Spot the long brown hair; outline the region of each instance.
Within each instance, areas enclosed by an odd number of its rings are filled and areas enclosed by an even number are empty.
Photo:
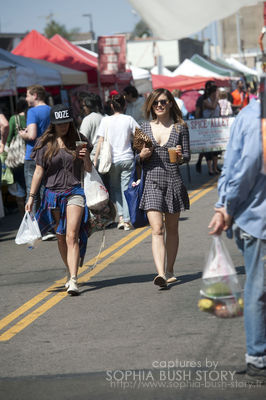
[[[173,96],[169,90],[162,88],[158,88],[151,93],[146,100],[145,104],[144,105],[144,111],[146,119],[149,120],[151,114],[153,120],[155,120],[157,117],[153,109],[153,104],[161,94],[164,94],[172,105],[170,109],[170,116],[173,120],[175,124],[176,123],[185,124],[184,120],[183,122],[182,114]]]
[[[60,148],[59,147],[57,140],[56,132],[54,124],[50,123],[48,127],[35,146],[35,151],[47,145],[47,149],[44,155],[45,160],[51,160],[51,158],[57,154]],[[68,131],[66,135],[62,137],[62,139],[66,147],[65,150],[69,153],[73,155],[73,158],[76,158],[76,147],[75,142],[80,140],[77,132],[73,122],[70,122]]]
[[[113,95],[111,99],[111,105],[113,106],[114,112],[118,112],[123,113],[126,105],[126,103],[125,99],[123,95],[117,94],[118,95]]]

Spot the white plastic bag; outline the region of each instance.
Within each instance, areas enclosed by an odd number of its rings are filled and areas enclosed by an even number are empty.
[[[108,202],[109,198],[109,194],[102,181],[94,166],[92,166],[92,172],[84,172],[84,190],[86,198],[86,203],[89,209],[94,210],[101,210]]]
[[[213,240],[207,262],[204,269],[202,279],[202,287],[201,294],[214,298],[228,296],[234,296],[238,297],[242,291],[233,262],[229,254],[225,245],[220,236],[214,235]]]
[[[15,243],[19,245],[22,244],[28,244],[30,248],[31,247],[34,247],[35,242],[39,239],[41,238],[41,233],[36,219],[33,214],[26,211],[18,231],[15,239]]]
[[[99,173],[104,174],[108,173],[111,167],[112,161],[112,153],[111,146],[108,140],[107,131],[108,133],[108,127],[105,132],[105,134],[104,141],[102,142],[100,154],[100,159],[98,169]]]
[[[237,275],[233,262],[227,250],[225,245],[220,236],[214,236],[208,258],[203,272],[201,288],[200,292],[201,298],[198,303],[199,310],[211,313],[220,318],[227,318],[241,316],[243,315],[243,305],[242,290]]]

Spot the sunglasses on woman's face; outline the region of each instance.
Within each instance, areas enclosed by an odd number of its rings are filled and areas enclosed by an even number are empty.
[[[165,107],[169,102],[170,101],[164,99],[162,100],[158,100],[154,101],[152,106],[155,107],[157,107],[160,103],[161,105],[161,106]]]

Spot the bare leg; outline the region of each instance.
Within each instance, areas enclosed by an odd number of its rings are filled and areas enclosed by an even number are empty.
[[[152,251],[155,264],[158,274],[162,276],[164,275],[165,256],[166,252],[164,240],[164,231],[163,214],[158,211],[152,211],[152,210],[147,212],[148,219],[152,230]]]
[[[57,242],[59,251],[62,259],[67,269],[68,270],[69,270],[67,262],[67,252],[66,237],[67,236],[63,235],[56,234],[57,238]],[[60,218],[60,214],[59,210],[53,210],[52,212],[56,223],[55,230],[56,232],[59,222]]]
[[[218,158],[217,156],[213,156],[213,170],[216,174],[217,170]]]
[[[67,249],[67,264],[69,268],[71,278],[72,277],[76,277],[77,275],[79,260],[80,255],[79,254],[79,245],[78,241],[79,233],[80,226],[84,210],[84,208],[79,206],[73,205],[69,205],[68,204],[66,213],[67,213],[66,241]]]
[[[166,247],[167,261],[166,272],[168,272],[173,273],[174,265],[175,262],[179,244],[179,236],[178,229],[179,217],[180,213],[175,213],[177,214],[165,214],[166,239]]]
[[[214,173],[213,168],[213,161],[211,160],[207,160],[208,172],[212,174]]]

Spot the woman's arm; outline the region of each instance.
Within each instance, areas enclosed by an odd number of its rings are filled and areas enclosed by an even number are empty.
[[[85,150],[86,152],[83,158],[84,166],[85,171],[90,172],[91,172],[92,168],[92,163],[90,157],[90,153],[86,148]]]
[[[104,140],[104,137],[99,137],[97,144],[94,160],[94,165],[96,168],[98,159],[101,149],[101,146]]]
[[[30,192],[28,200],[25,206],[25,211],[30,211],[31,213],[34,200],[35,197],[41,183],[44,173],[44,168],[39,165],[36,165],[35,171],[33,175]]]
[[[27,141],[31,140],[35,140],[37,137],[37,124],[31,123],[33,124],[28,125],[26,129],[24,130],[20,130],[19,133],[22,138]]]
[[[148,158],[151,157],[153,151],[153,147],[149,148],[145,147],[145,145],[143,145],[143,147],[140,153],[139,152],[139,157],[140,161],[143,161]]]
[[[0,110],[0,136],[1,136],[0,143],[0,152],[1,154],[4,150],[4,149],[9,131],[9,125],[7,120],[3,114],[2,114]]]

